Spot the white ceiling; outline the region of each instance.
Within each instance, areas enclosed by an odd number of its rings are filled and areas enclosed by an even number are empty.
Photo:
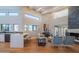
[[[50,13],[59,11],[63,9],[67,8],[67,6],[29,6],[29,8],[31,8],[33,10],[42,14],[49,14]]]

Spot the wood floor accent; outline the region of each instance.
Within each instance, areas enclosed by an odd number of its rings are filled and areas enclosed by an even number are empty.
[[[34,39],[31,40],[27,42],[29,43],[25,43],[25,47],[23,48],[10,48],[10,44],[8,43],[0,43],[0,53],[79,53],[79,45],[75,45],[72,47],[58,47],[58,48],[51,46],[51,43],[49,42],[47,42],[46,46],[38,46],[36,40]]]

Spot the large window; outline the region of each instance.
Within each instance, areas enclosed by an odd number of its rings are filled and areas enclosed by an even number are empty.
[[[13,29],[14,25],[9,24],[9,31],[13,31]]]
[[[54,30],[55,28],[55,36],[65,36],[67,29],[67,27],[57,26],[55,26]]]
[[[2,24],[2,31],[7,32],[5,31],[9,31],[9,25],[7,24]]]
[[[19,25],[9,24],[1,24],[0,27],[0,31],[7,32],[18,31],[19,31]]]
[[[14,31],[19,31],[19,25],[14,25]]]
[[[18,16],[20,14],[16,13],[9,13],[9,16]]]
[[[0,16],[6,16],[6,13],[0,13]]]
[[[36,31],[37,29],[37,25],[27,25],[26,23],[25,27],[25,31],[28,31],[26,30],[31,31]]]
[[[20,14],[18,13],[0,13],[0,16],[7,16],[5,15],[12,16],[18,16]]]
[[[36,31],[37,29],[37,25],[32,25],[33,31]]]
[[[29,30],[28,29],[28,25],[25,25],[24,28],[25,31]]]
[[[59,28],[60,27],[56,26],[54,28],[55,33],[54,34],[55,36],[59,36]]]
[[[28,30],[31,31],[33,30],[32,25],[28,25]]]

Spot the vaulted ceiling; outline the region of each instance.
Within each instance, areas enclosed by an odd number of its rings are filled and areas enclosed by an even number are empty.
[[[44,15],[44,14],[48,14],[54,12],[56,12],[62,10],[69,7],[66,6],[29,6],[27,7],[31,9]]]

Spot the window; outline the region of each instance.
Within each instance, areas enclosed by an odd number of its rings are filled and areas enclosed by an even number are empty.
[[[56,27],[54,28],[55,34],[53,35],[58,36],[59,34],[59,30],[58,26],[54,26]]]
[[[9,13],[9,16],[18,16],[20,14],[16,13]]]
[[[32,25],[29,25],[28,30],[31,31],[32,31],[33,27],[32,29]]]
[[[16,13],[8,13],[9,16],[18,16],[20,14]],[[6,16],[6,13],[0,13],[0,16]]]
[[[2,24],[2,31],[7,32],[5,31],[9,31],[9,25],[7,24]]]
[[[37,29],[37,25],[25,25],[25,31],[28,31],[26,30],[31,31],[36,31]]]
[[[65,37],[67,30],[67,28],[65,26],[63,30],[63,34]]]
[[[24,28],[26,32],[28,29],[28,25],[25,25]]]
[[[1,31],[5,31],[3,32],[9,31],[13,31],[13,25],[7,24],[1,24]]]
[[[25,16],[31,19],[39,20],[39,17],[31,15],[32,14],[25,14]]]
[[[18,31],[19,31],[19,25],[9,24],[1,24],[0,27],[0,31],[7,32]]]
[[[9,24],[9,31],[13,31],[13,25]]]
[[[0,13],[0,16],[6,16],[6,13]]]
[[[14,25],[14,31],[19,31],[19,25]]]
[[[32,25],[33,29],[33,31],[36,31],[37,29],[37,25]]]

